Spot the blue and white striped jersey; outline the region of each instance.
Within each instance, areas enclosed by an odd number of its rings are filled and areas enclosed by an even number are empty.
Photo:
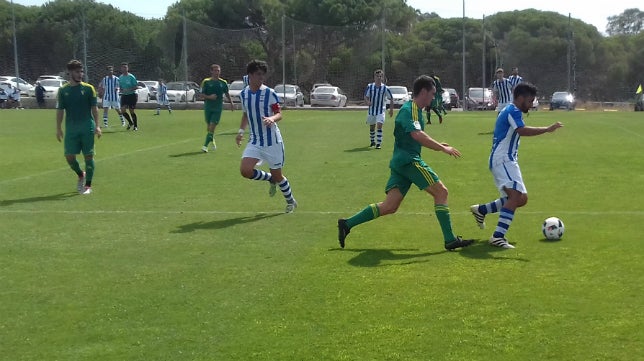
[[[518,150],[520,142],[520,136],[515,130],[525,126],[522,113],[512,102],[502,110],[499,114],[496,121],[493,138],[493,143],[491,153],[489,159],[489,167],[509,161],[517,161],[518,157]]]
[[[242,79],[243,81],[244,87],[250,86],[249,85],[249,77],[248,75],[244,75]]]
[[[167,85],[164,83],[159,83],[159,85],[157,91],[157,98],[159,103],[163,103],[168,102],[167,93]]]
[[[279,98],[276,92],[272,88],[262,85],[258,91],[252,92],[250,87],[246,87],[241,91],[240,95],[243,112],[247,114],[249,129],[249,143],[260,146],[271,146],[277,143],[282,143],[282,138],[278,125],[274,124],[269,127],[265,126],[262,118],[271,116],[275,114],[274,109],[279,109]]]
[[[508,79],[513,88],[518,84],[522,82],[523,82],[523,78],[519,75],[512,75],[508,77]]]
[[[385,98],[394,99],[391,91],[384,83],[377,87],[375,83],[370,83],[367,87],[364,94],[365,97],[369,98],[371,103],[368,110],[368,115],[378,115],[383,114],[385,110],[386,104]]]
[[[114,101],[119,102],[119,95],[120,85],[118,77],[114,75],[110,76],[108,75],[101,80],[100,87],[103,88],[103,96],[102,101]]]
[[[498,79],[494,80],[492,84],[492,88],[498,93],[498,100],[497,98],[499,104],[506,103],[511,103],[513,100],[513,92],[512,94],[513,86],[507,77],[502,79]]]

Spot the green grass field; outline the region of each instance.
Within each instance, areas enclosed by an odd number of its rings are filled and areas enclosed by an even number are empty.
[[[0,360],[226,360],[644,360],[643,316],[644,274],[642,230],[644,221],[644,117],[634,112],[530,112],[526,123],[541,126],[560,119],[566,126],[553,134],[522,138],[520,161],[530,197],[528,205],[518,211],[507,237],[518,247],[505,251],[486,245],[498,216],[489,216],[487,230],[477,229],[468,205],[493,200],[498,195],[486,165],[494,120],[494,112],[450,113],[443,124],[427,127],[427,133],[460,149],[464,157],[457,159],[425,149],[424,156],[450,190],[450,206],[455,233],[480,241],[458,252],[445,252],[431,197],[413,188],[397,213],[353,228],[344,250],[338,247],[336,220],[353,214],[369,204],[383,199],[391,153],[393,120],[387,119],[383,150],[369,150],[365,111],[285,111],[280,127],[286,143],[286,174],[300,206],[293,214],[285,214],[282,195],[268,198],[268,183],[245,180],[239,174],[240,150],[234,143],[241,112],[226,112],[217,130],[217,152],[200,153],[206,130],[201,111],[179,111],[154,118],[152,110],[139,110],[140,132],[125,132],[111,112],[111,126],[97,142],[96,171],[91,196],[76,194],[76,177],[64,161],[62,144],[55,140],[54,110],[4,110],[0,116]],[[562,241],[544,241],[540,222],[550,215],[562,218],[567,230]]]

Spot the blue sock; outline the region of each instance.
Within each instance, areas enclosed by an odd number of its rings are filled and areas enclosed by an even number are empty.
[[[492,237],[499,238],[504,238],[512,222],[514,215],[514,211],[510,210],[506,208],[502,208],[500,212],[498,223],[494,233]]]
[[[489,203],[479,205],[478,211],[482,214],[485,215],[491,213],[497,213],[505,203],[507,201],[507,197],[503,197],[495,200]]]

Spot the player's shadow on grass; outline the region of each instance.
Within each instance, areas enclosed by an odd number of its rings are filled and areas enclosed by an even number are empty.
[[[487,244],[487,241],[481,241],[479,240],[470,246],[463,248],[458,251],[460,255],[468,258],[477,259],[502,260],[512,260],[516,261],[529,262],[530,260],[516,256],[516,250],[510,249],[505,249]]]
[[[419,251],[416,249],[350,249],[344,251],[357,252],[358,254],[348,261],[349,264],[358,267],[398,266],[403,265],[428,262],[428,260],[422,258],[447,252],[447,251],[415,253],[401,253],[404,252],[408,252]],[[383,264],[383,261],[389,261],[392,263]]]
[[[170,154],[169,157],[177,158],[180,157],[193,156],[203,154],[205,153],[202,151],[192,151],[194,152],[190,152],[175,154]]]
[[[256,214],[255,216],[246,216],[214,221],[204,222],[196,222],[178,226],[178,230],[171,231],[171,233],[185,233],[192,232],[198,230],[202,230],[221,229],[240,224],[255,222],[263,219],[270,218],[281,215],[286,213],[275,213],[271,214],[265,213],[260,214]]]
[[[365,147],[360,147],[349,149],[343,150],[346,152],[362,152],[371,150],[372,148],[368,146],[363,146]]]
[[[76,192],[68,192],[66,193],[61,193],[53,195],[46,196],[28,197],[30,198],[12,199],[0,200],[0,206],[8,206],[13,204],[22,203],[31,203],[47,201],[61,201],[79,194]]]
[[[495,133],[492,131],[488,132],[479,132],[478,135],[491,135]]]

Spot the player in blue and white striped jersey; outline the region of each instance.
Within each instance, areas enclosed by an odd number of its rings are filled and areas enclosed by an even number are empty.
[[[258,60],[252,60],[247,66],[249,85],[241,91],[240,96],[243,113],[239,131],[235,141],[240,147],[246,127],[249,127],[249,138],[241,159],[240,171],[243,177],[253,180],[270,181],[269,194],[272,198],[275,194],[278,185],[286,201],[286,213],[292,213],[298,205],[292,194],[290,183],[282,173],[282,169],[285,160],[283,139],[279,128],[277,124],[282,118],[277,92],[263,84],[265,75],[268,69],[266,62]],[[270,173],[254,168],[260,160],[269,165]]]
[[[244,88],[248,86],[249,86],[249,78],[248,74],[247,74],[243,76],[242,79],[244,87]]]
[[[122,126],[125,126],[125,121],[122,114],[120,106],[120,99],[119,97],[120,85],[118,77],[114,75],[114,70],[112,65],[106,66],[107,74],[101,81],[98,88],[99,95],[102,99],[103,115],[103,123],[104,127],[108,127],[108,111],[111,106],[118,113]]]
[[[513,220],[516,209],[525,205],[528,201],[527,190],[522,178],[521,171],[518,162],[518,150],[521,136],[535,136],[554,131],[563,126],[559,121],[547,127],[531,127],[524,124],[523,113],[528,113],[537,92],[536,86],[522,81],[513,89],[513,102],[504,108],[497,117],[493,134],[493,143],[488,165],[494,179],[495,184],[501,196],[492,202],[472,205],[470,209],[476,221],[480,228],[485,228],[485,214],[500,212],[497,226],[489,242],[493,246],[509,249],[516,248],[506,240],[505,236]]]
[[[502,111],[507,105],[513,102],[513,86],[508,79],[504,77],[504,71],[502,68],[498,68],[496,72],[496,80],[493,81],[492,85],[492,89],[494,93],[498,103],[496,110],[498,112]]]
[[[518,84],[524,81],[522,77],[518,74],[518,67],[513,67],[512,70],[511,74],[508,78],[513,88]]]
[[[389,116],[392,117],[394,105],[393,100],[393,96],[390,89],[384,84],[384,72],[379,69],[374,72],[374,82],[369,84],[366,89],[364,95],[365,102],[368,106],[368,114],[366,122],[369,126],[370,130],[370,147],[375,147],[377,149],[381,149],[383,130],[382,132],[382,127],[385,121],[385,111],[386,105],[385,98],[389,98]]]
[[[159,79],[158,81],[157,96],[157,106],[155,115],[160,115],[160,109],[162,105],[166,106],[169,113],[171,115],[172,111],[169,100],[167,94],[167,87],[163,79]]]

